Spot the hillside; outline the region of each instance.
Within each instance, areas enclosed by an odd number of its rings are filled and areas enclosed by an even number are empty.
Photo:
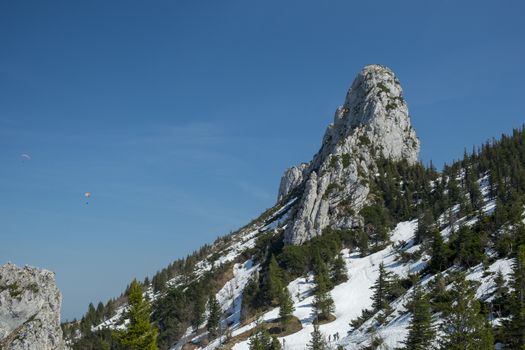
[[[435,346],[440,349],[519,349],[525,342],[525,229],[523,222],[525,191],[525,131],[521,129],[486,143],[440,171],[418,162],[419,142],[413,129],[399,80],[389,68],[370,64],[359,73],[327,129],[319,151],[311,161],[288,169],[280,181],[278,203],[248,225],[181,259],[141,283],[143,294],[152,306],[150,321],[159,331],[157,343],[160,349],[304,349],[317,338],[316,349],[421,349]],[[73,349],[125,349],[115,335],[129,327],[128,289],[118,298],[90,308],[81,321],[62,325]]]

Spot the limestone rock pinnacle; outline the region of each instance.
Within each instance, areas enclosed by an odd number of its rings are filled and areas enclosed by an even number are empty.
[[[285,232],[285,241],[289,244],[300,244],[315,236],[320,235],[325,227],[346,228],[358,225],[360,219],[358,212],[367,204],[369,188],[363,178],[374,170],[376,160],[380,157],[396,160],[406,159],[410,163],[418,162],[419,141],[411,124],[407,106],[399,80],[389,68],[381,65],[368,65],[362,69],[353,82],[347,94],[343,105],[336,109],[333,123],[328,126],[320,149],[310,162],[288,169],[281,180],[278,197],[279,201],[299,186],[305,186],[295,205]]]

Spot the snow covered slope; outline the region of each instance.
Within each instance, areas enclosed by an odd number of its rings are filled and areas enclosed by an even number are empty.
[[[407,329],[411,316],[404,305],[409,300],[414,288],[408,289],[404,295],[391,304],[393,311],[384,324],[378,325],[375,315],[357,329],[351,330],[350,322],[361,314],[362,310],[371,308],[372,286],[378,277],[379,264],[383,263],[387,270],[401,277],[421,271],[426,265],[427,257],[424,256],[416,261],[404,263],[400,262],[399,250],[393,247],[404,243],[402,251],[414,251],[421,247],[412,244],[417,226],[417,221],[400,222],[392,232],[392,243],[386,248],[368,256],[361,257],[359,252],[350,252],[346,249],[342,251],[349,277],[348,281],[338,285],[330,292],[335,304],[335,321],[320,325],[320,330],[328,342],[329,348],[334,349],[341,345],[345,349],[359,349],[370,342],[372,335],[381,337],[384,341],[384,348],[392,349],[401,345],[407,334]],[[288,287],[293,299],[295,309],[294,314],[301,322],[303,328],[298,332],[278,339],[289,350],[306,349],[313,327],[312,307],[313,297],[312,293],[314,286],[312,274],[299,278],[291,282]],[[489,265],[487,275],[481,265],[475,266],[467,271],[467,278],[481,282],[478,291],[478,297],[488,299],[493,291],[495,273],[500,271],[506,276],[511,272],[511,259],[500,259]],[[255,321],[241,326],[236,318],[232,328],[234,336],[254,329],[257,325]],[[276,321],[279,316],[279,307],[262,314],[261,321]],[[233,350],[249,350],[249,341],[245,340],[233,345]],[[202,349],[209,350],[218,348],[224,340],[218,339]],[[434,276],[427,276],[420,282],[425,286]],[[372,325],[375,331],[370,331]],[[200,336],[193,341],[199,341]],[[339,340],[335,340],[337,335]]]

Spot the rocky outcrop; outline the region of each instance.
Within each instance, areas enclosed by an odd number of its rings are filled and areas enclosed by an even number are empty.
[[[304,185],[304,189],[292,212],[291,219],[285,231],[285,242],[289,244],[300,244],[321,233],[325,227],[344,228],[352,227],[360,224],[359,212],[368,202],[369,187],[367,181],[370,174],[374,174],[376,160],[381,157],[397,160],[405,159],[412,164],[418,161],[419,141],[411,124],[407,107],[399,81],[391,70],[381,65],[368,65],[358,74],[346,96],[344,104],[336,110],[334,121],[326,130],[321,148],[310,163],[305,163],[287,170],[282,178],[279,190],[279,200],[299,186]]]
[[[291,167],[292,168],[287,169],[281,179],[278,195],[278,202],[287,196],[291,191],[302,183],[304,179],[304,172],[308,169],[309,163],[301,163],[300,165]]]
[[[55,283],[54,272],[30,267],[21,268],[9,263],[0,267],[0,349],[11,350],[61,350],[66,349],[60,326],[60,315],[61,295]]]

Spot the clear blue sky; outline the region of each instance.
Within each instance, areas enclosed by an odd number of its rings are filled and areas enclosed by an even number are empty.
[[[319,147],[324,130],[357,72],[368,63],[381,63],[393,68],[402,82],[416,130],[422,142],[421,160],[438,164],[460,157],[465,147],[469,148],[524,123],[525,68],[525,8],[523,1],[376,1],[366,2],[336,1],[15,1],[0,2],[0,261],[41,266],[55,271],[63,295],[63,317],[80,317],[90,303],[118,295],[134,277],[141,279],[213,239],[243,225],[274,202],[281,173],[288,166],[310,159]],[[88,206],[81,195],[87,190],[94,194]],[[32,155],[31,161],[21,159],[22,152]]]

